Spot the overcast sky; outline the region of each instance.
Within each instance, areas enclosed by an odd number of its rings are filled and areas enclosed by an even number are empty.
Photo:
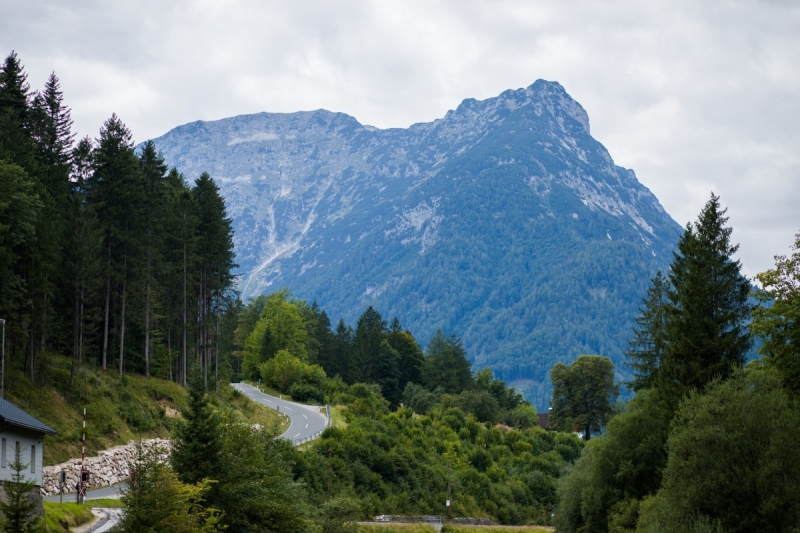
[[[383,128],[433,121],[468,97],[482,99],[528,85],[539,78],[558,81],[588,111],[593,136],[607,147],[617,164],[633,169],[681,225],[695,219],[712,190],[720,195],[730,217],[746,275],[752,275],[773,265],[773,254],[787,254],[800,225],[800,2],[790,1],[512,1],[235,1],[71,1],[0,0],[0,54],[16,50],[27,70],[32,87],[39,89],[53,69],[59,77],[79,135],[96,137],[101,123],[115,111],[132,130],[137,142],[160,135],[180,124],[262,111],[285,112],[323,108],[348,113],[361,122]]]

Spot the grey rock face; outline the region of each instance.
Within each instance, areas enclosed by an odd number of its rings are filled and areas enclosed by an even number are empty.
[[[440,119],[402,129],[381,130],[362,125],[348,115],[323,110],[285,114],[265,113],[183,125],[154,140],[161,153],[190,180],[207,170],[219,184],[234,223],[241,292],[246,297],[288,286],[296,297],[316,301],[336,320],[341,316],[351,323],[371,304],[387,318],[395,316],[424,343],[437,328],[461,336],[477,367],[491,366],[499,377],[517,383],[538,406],[545,406],[549,392],[547,372],[556,360],[569,361],[581,353],[602,353],[621,363],[632,320],[652,274],[670,263],[672,249],[681,229],[630,170],[616,166],[605,148],[590,135],[588,115],[557,83],[540,80],[530,86],[481,101],[469,99]]]

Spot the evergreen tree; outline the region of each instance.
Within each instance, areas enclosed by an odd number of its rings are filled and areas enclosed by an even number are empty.
[[[220,420],[208,403],[202,375],[199,371],[195,371],[190,382],[188,408],[183,414],[184,420],[177,426],[173,436],[170,463],[183,483],[196,484],[206,479],[219,480],[221,475],[221,453],[223,444],[221,434]]]
[[[350,363],[350,379],[354,382],[375,382],[375,362],[378,357],[383,336],[386,325],[380,315],[373,307],[369,306],[359,319],[357,325],[353,345],[352,357]]]
[[[628,366],[633,370],[634,380],[627,385],[637,391],[654,386],[658,379],[658,370],[664,358],[667,343],[666,322],[666,313],[668,301],[669,282],[660,270],[653,279],[644,299],[640,314],[635,320],[636,324],[633,330],[633,338],[629,343],[630,349],[625,353],[629,361]]]
[[[209,481],[203,481],[195,485],[181,482],[176,473],[167,465],[158,461],[158,457],[138,449],[131,466],[128,489],[121,498],[125,511],[119,526],[120,531],[127,533],[209,533],[220,531],[220,513],[215,508],[204,508],[203,504],[210,487]]]
[[[232,269],[236,267],[234,260],[233,232],[230,219],[227,215],[223,198],[219,195],[219,189],[209,174],[203,173],[196,181],[192,193],[197,207],[198,297],[199,306],[198,327],[198,350],[206,384],[208,383],[209,369],[211,365],[211,354],[215,353],[215,369],[218,365],[218,347],[214,339],[218,338],[219,318],[225,293],[230,289],[233,283]]]
[[[470,369],[471,365],[466,358],[466,353],[460,340],[454,334],[448,339],[441,330],[437,330],[426,348],[426,356],[422,372],[422,376],[425,386],[431,391],[441,386],[446,393],[457,394],[471,386],[473,381]]]
[[[35,238],[35,226],[41,207],[41,203],[35,191],[35,184],[20,166],[0,160],[0,312],[4,316],[15,316],[24,308],[28,290],[22,261],[26,247],[31,246]],[[13,338],[22,333],[15,329]]]
[[[107,369],[109,349],[109,337],[111,324],[112,296],[116,296],[119,311],[118,324],[119,350],[119,373],[124,372],[124,365],[126,322],[131,284],[139,256],[140,242],[136,236],[141,224],[140,208],[144,202],[144,182],[139,162],[134,153],[134,146],[131,133],[115,114],[102,125],[94,156],[94,171],[88,186],[88,200],[97,214],[99,223],[104,232],[105,263],[104,268],[105,293],[103,307],[103,335],[101,357],[101,367]]]
[[[400,355],[399,366],[400,370],[399,385],[399,390],[403,391],[407,383],[411,382],[421,384],[422,382],[422,368],[424,361],[424,354],[414,338],[410,331],[402,329],[398,318],[396,316],[392,322],[387,333],[387,339],[390,345]]]
[[[65,276],[64,291],[67,295],[64,300],[72,303],[72,364],[70,382],[74,382],[76,366],[84,362],[87,345],[87,333],[92,327],[91,317],[96,309],[92,304],[102,288],[97,282],[102,272],[100,259],[103,251],[102,244],[103,234],[98,224],[94,210],[88,207],[86,201],[86,188],[92,172],[93,164],[93,147],[91,139],[85,137],[78,142],[72,154],[72,191],[65,204],[65,214],[66,228],[64,252],[65,260]]]
[[[745,358],[752,345],[747,326],[752,307],[748,302],[750,284],[740,271],[741,264],[731,258],[739,247],[730,243],[732,229],[724,226],[728,219],[720,207],[719,198],[712,194],[695,223],[689,225],[679,241],[669,275],[671,287],[668,292],[669,305],[666,310],[666,326],[667,340],[665,354],[659,369],[659,386],[679,399],[686,391],[702,388],[715,377],[725,378],[745,362]]]
[[[350,326],[345,324],[344,320],[340,318],[334,335],[332,353],[328,369],[324,367],[327,375],[332,376],[338,375],[348,383],[353,383],[350,372],[354,332]]]
[[[71,111],[65,104],[58,77],[52,72],[42,92],[35,94],[32,100],[32,134],[39,153],[39,160],[43,168],[42,176],[44,185],[58,203],[63,202],[68,194],[70,188],[69,179],[72,148],[75,135],[72,131]]]
[[[38,169],[33,142],[30,133],[30,87],[27,81],[27,75],[16,53],[12,51],[6,58],[0,68],[0,157],[21,166],[30,173],[36,173]]]
[[[374,365],[374,381],[380,385],[383,397],[394,407],[400,403],[402,391],[400,384],[401,375],[400,366],[401,356],[389,343],[385,338],[381,341]]]
[[[14,459],[8,465],[12,471],[9,481],[3,482],[3,490],[6,498],[0,498],[0,531],[7,533],[46,533],[43,521],[36,513],[38,505],[34,495],[37,490],[35,483],[26,479],[24,473],[28,465],[22,462],[21,456],[22,450],[17,446],[14,455]]]
[[[150,377],[151,335],[156,287],[156,264],[160,263],[160,253],[163,237],[163,225],[166,195],[164,190],[167,168],[163,158],[156,151],[155,144],[151,141],[146,141],[139,157],[145,186],[144,223],[144,315],[143,320],[144,329],[143,358],[145,376]]]

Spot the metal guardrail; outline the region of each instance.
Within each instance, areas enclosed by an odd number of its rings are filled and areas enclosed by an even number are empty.
[[[291,441],[293,445],[299,445],[308,442],[317,438],[331,425],[330,406],[326,405],[325,425],[322,429],[311,435],[303,438],[295,439]]]

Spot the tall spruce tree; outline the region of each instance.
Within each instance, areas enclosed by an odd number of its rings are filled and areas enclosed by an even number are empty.
[[[360,382],[364,383],[375,382],[375,363],[378,358],[386,324],[379,313],[370,305],[359,319],[357,325],[354,338],[350,372],[350,377],[353,382]]]
[[[682,395],[692,389],[701,389],[715,377],[728,378],[737,367],[743,365],[752,343],[747,327],[752,307],[748,302],[750,283],[740,272],[741,264],[732,258],[739,245],[731,245],[732,228],[726,227],[727,219],[717,196],[713,194],[702,210],[696,223],[689,225],[679,241],[669,275],[671,287],[668,292],[669,304],[666,309],[666,329],[667,339],[664,357],[659,369],[658,386],[667,392]]]
[[[137,261],[140,242],[136,237],[141,223],[141,208],[144,197],[144,181],[138,160],[134,153],[134,145],[130,131],[115,114],[106,121],[101,129],[94,155],[94,171],[89,184],[88,199],[98,216],[98,220],[104,232],[105,264],[104,269],[105,293],[103,307],[103,334],[101,356],[101,366],[105,370],[108,364],[110,330],[112,319],[112,307],[116,301],[119,311],[117,332],[119,340],[119,373],[124,372],[124,365],[126,322],[131,284]]]
[[[658,271],[651,284],[643,301],[643,306],[640,310],[640,315],[635,319],[636,325],[633,330],[633,338],[629,343],[630,349],[625,353],[628,360],[627,364],[633,371],[634,379],[626,385],[637,391],[654,386],[658,378],[658,370],[664,358],[667,342],[666,322],[669,282],[662,272]]]
[[[184,419],[177,427],[173,436],[170,460],[172,466],[184,483],[196,484],[205,479],[219,480],[222,473],[220,469],[222,459],[221,454],[223,445],[219,418],[209,405],[202,375],[196,367],[190,382],[188,407],[183,414]]]
[[[161,262],[160,251],[162,247],[163,235],[163,225],[166,195],[164,190],[167,168],[163,158],[156,151],[155,144],[151,141],[146,141],[139,157],[144,180],[145,196],[143,219],[144,239],[143,245],[144,249],[144,291],[143,320],[144,332],[143,353],[144,373],[146,377],[150,376],[151,336],[156,284],[156,265]]]

